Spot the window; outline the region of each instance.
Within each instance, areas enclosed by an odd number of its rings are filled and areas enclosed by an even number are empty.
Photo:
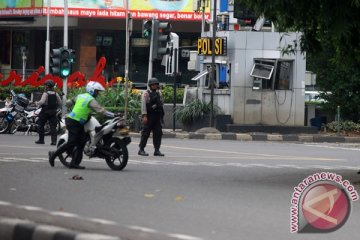
[[[275,77],[275,84],[274,89],[277,90],[289,90],[291,81],[289,80],[291,79],[292,61],[285,61],[279,60],[277,64],[276,72]]]
[[[253,77],[253,90],[269,89],[274,90],[287,90],[291,89],[292,77],[292,71],[293,62],[292,60],[276,59],[254,59],[254,64],[249,76]]]
[[[250,75],[253,77],[261,78],[266,79],[270,79],[274,68],[274,66],[264,64],[256,63],[255,63],[253,67]]]

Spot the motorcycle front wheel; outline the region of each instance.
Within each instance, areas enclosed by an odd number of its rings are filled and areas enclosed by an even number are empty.
[[[110,157],[105,157],[106,162],[109,167],[113,170],[121,171],[125,168],[128,162],[128,150],[126,144],[120,139],[114,137],[110,139],[106,145],[109,149],[110,152],[112,156]]]
[[[9,127],[9,123],[6,119],[5,117],[1,117],[0,120],[0,133],[5,133],[7,132]]]

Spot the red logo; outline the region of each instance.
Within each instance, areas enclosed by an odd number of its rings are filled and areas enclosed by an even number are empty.
[[[306,192],[302,200],[301,205],[303,213],[304,219],[316,232],[329,232],[334,231],[341,227],[345,223],[349,216],[351,208],[349,198],[344,190],[332,184],[328,183],[320,183],[313,186]]]

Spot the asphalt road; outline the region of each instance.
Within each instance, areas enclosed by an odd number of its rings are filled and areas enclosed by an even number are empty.
[[[71,170],[64,168],[59,161],[52,169],[47,161],[47,151],[54,148],[49,145],[35,145],[36,136],[25,136],[19,135],[0,135],[0,201],[23,205],[40,207],[52,211],[63,211],[77,214],[84,217],[105,219],[126,226],[149,228],[160,232],[183,235],[191,239],[237,240],[246,239],[357,239],[359,234],[360,210],[360,201],[352,202],[352,212],[346,224],[336,232],[325,234],[290,234],[290,201],[295,188],[303,179],[312,174],[320,172],[334,172],[349,180],[359,192],[360,175],[355,173],[360,169],[359,154],[359,146],[354,144],[317,144],[257,142],[164,139],[162,149],[166,157],[145,157],[137,156],[139,138],[134,138],[129,147],[130,161],[124,171],[116,172],[109,169],[103,160],[85,158],[82,165],[86,166],[86,170]],[[84,180],[75,181],[70,178],[78,173]],[[145,150],[152,154],[151,138]]]

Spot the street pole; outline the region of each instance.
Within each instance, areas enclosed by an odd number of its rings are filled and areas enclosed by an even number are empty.
[[[202,17],[202,21],[201,32],[202,35],[205,31],[205,0],[201,0]]]
[[[127,121],[128,111],[128,81],[129,63],[129,19],[130,15],[129,10],[129,0],[124,1],[126,2],[126,43],[125,62],[125,104],[124,115],[125,121]]]
[[[45,60],[45,73],[46,75],[49,74],[49,64],[50,58],[49,60],[50,54],[50,35],[49,31],[50,27],[50,14],[51,0],[47,0],[47,25],[46,42]]]
[[[176,106],[176,91],[178,75],[178,66],[177,68],[178,62],[178,48],[175,47],[175,49],[173,49],[174,53],[175,59],[173,59],[174,63],[174,77],[173,94],[173,132],[175,132],[176,126],[176,118],[175,114]]]
[[[215,67],[216,69],[215,60],[215,41],[216,37],[217,21],[216,17],[217,5],[217,0],[212,0],[214,1],[213,8],[213,14],[212,37],[212,48],[211,46],[212,52],[212,59],[211,80],[211,84],[210,82],[211,87],[211,91],[210,110],[210,127],[213,127],[214,125],[213,121],[214,119],[214,94],[215,74]]]
[[[68,48],[68,1],[66,0],[64,0],[64,48]],[[63,97],[62,110],[62,114],[64,117],[67,111],[66,103],[67,97],[67,77],[63,79]]]
[[[153,62],[152,56],[153,54],[153,49],[154,33],[155,17],[153,17],[152,20],[152,28],[151,32],[150,49],[149,58],[148,75],[148,81],[151,77],[152,78]]]

